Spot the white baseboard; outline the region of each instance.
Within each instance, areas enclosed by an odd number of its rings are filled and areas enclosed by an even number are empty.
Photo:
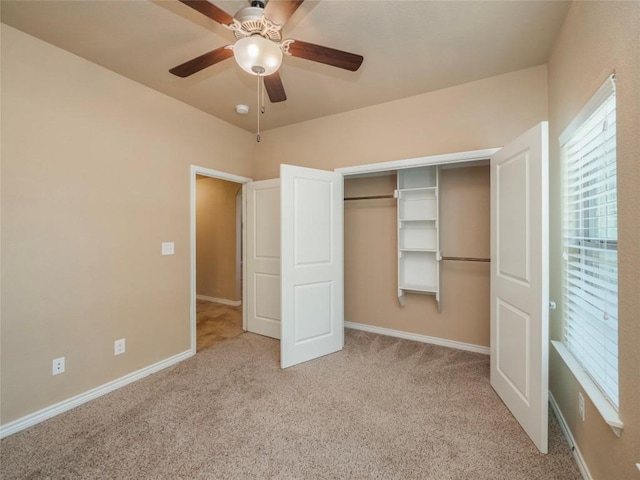
[[[231,306],[239,306],[243,305],[241,300],[231,300],[213,297],[202,295],[196,295],[196,299],[199,300],[218,303]]]
[[[188,350],[112,381],[63,401],[8,423],[0,426],[0,438],[3,438],[35,425],[87,402],[120,388],[124,386],[182,361],[190,357],[195,353],[191,350]]]
[[[434,337],[402,331],[380,327],[372,326],[364,324],[344,321],[344,327],[358,330],[410,340],[468,351],[489,355],[491,349],[488,347]]]
[[[561,428],[567,440],[584,480],[593,480],[586,463],[579,449],[564,417],[561,412],[557,403],[551,391],[549,391],[549,403],[559,422]]]

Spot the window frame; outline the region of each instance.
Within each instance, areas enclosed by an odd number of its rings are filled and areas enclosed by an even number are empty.
[[[616,276],[614,283],[610,278],[606,281],[615,284],[615,313],[617,318],[618,295],[617,290],[617,168],[615,164],[611,167],[616,177],[614,204],[614,214],[604,214],[607,219],[614,217],[615,239],[609,238],[611,233],[608,223],[603,235],[596,235],[596,240],[583,233],[591,228],[602,228],[597,219],[593,220],[583,215],[591,209],[609,205],[610,199],[589,198],[585,199],[579,197],[578,202],[579,207],[572,206],[572,212],[580,215],[578,219],[569,219],[569,209],[567,183],[567,169],[573,167],[566,162],[573,161],[568,158],[567,146],[575,141],[575,136],[613,96],[614,100],[613,105],[616,110],[615,74],[611,74],[559,137],[561,152],[562,178],[562,248],[564,261],[562,265],[563,291],[562,314],[563,327],[562,342],[552,341],[553,346],[573,373],[585,392],[608,423],[619,436],[623,425],[618,415],[619,381],[619,361],[615,361],[615,395],[611,395],[613,382],[609,379],[605,379],[607,387],[600,384],[596,374],[590,371],[589,362],[594,365],[590,354],[583,354],[582,360],[579,353],[574,354],[567,343],[567,332],[569,327],[581,326],[579,322],[575,321],[576,314],[572,313],[573,323],[569,317],[568,306],[568,278],[593,278],[588,274],[582,273],[578,270],[571,270],[568,264],[570,233],[580,232],[572,238],[579,239],[575,248],[579,251],[590,245],[601,252],[616,250],[614,269]],[[606,261],[600,261],[594,269],[595,278],[606,273]],[[598,351],[598,356],[606,357],[606,347],[613,344],[611,338],[604,340]],[[582,190],[585,184],[580,182],[580,176],[574,173],[573,186],[579,185]],[[616,322],[615,355],[617,360],[619,337]],[[587,265],[583,255],[580,255],[578,267]],[[602,184],[602,180],[592,179],[596,185]],[[606,183],[606,173],[600,175]],[[581,287],[573,291],[586,292]],[[615,162],[615,135],[614,138],[614,158]],[[575,222],[572,227],[569,222]],[[586,362],[581,361],[586,358]]]

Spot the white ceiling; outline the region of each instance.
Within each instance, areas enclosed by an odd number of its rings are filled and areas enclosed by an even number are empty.
[[[356,73],[286,55],[280,73],[288,99],[280,104],[268,104],[260,123],[264,130],[427,92],[545,63],[567,11],[569,1],[512,1],[306,0],[283,28],[283,37],[297,39],[363,55],[366,60]],[[233,43],[233,33],[176,0],[158,1],[136,0],[115,1],[83,0],[65,1],[1,0],[1,21],[7,24],[250,131],[256,129],[257,78],[242,71],[231,58],[184,79],[169,74],[169,69],[215,48]],[[249,4],[243,0],[210,0],[230,14]],[[237,115],[234,106],[240,103],[250,105],[251,113],[245,116]]]

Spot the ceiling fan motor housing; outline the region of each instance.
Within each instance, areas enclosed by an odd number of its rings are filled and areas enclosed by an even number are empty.
[[[233,32],[237,40],[238,39],[254,35],[259,35],[272,41],[279,42],[282,40],[281,31],[282,26],[274,23],[264,17],[264,9],[258,6],[250,6],[240,10],[235,14],[233,23],[228,26]]]

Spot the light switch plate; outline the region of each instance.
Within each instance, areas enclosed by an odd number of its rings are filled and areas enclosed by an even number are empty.
[[[162,245],[162,255],[173,255],[174,253],[174,242],[163,242]]]

